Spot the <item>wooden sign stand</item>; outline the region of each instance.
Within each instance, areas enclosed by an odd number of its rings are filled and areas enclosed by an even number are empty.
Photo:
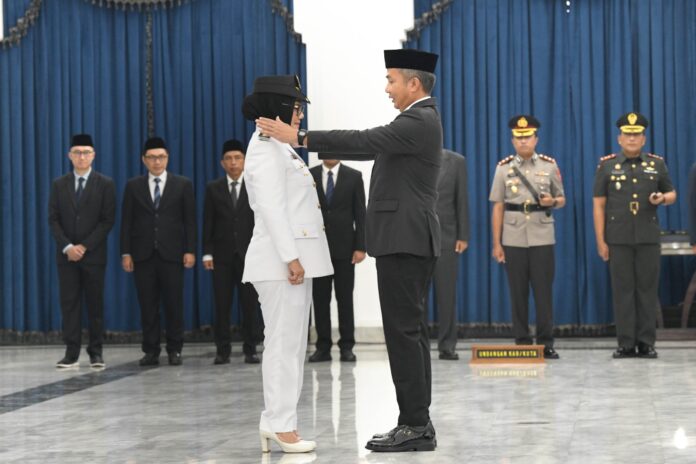
[[[545,363],[544,354],[544,345],[475,345],[472,346],[472,355],[471,364],[532,364]]]

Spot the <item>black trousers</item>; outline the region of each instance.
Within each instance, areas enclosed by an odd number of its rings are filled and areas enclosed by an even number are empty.
[[[660,309],[658,293],[660,266],[660,244],[645,244],[641,245],[609,245],[609,265],[611,280],[613,305],[615,315],[617,336],[619,347],[632,348],[638,344],[654,345],[656,338],[656,321],[657,313]]]
[[[313,279],[313,302],[316,328],[318,336],[316,346],[317,351],[328,351],[332,348],[330,307],[332,288],[332,284],[335,289],[337,304],[340,340],[339,338],[338,345],[340,349],[351,349],[355,346],[354,331],[354,308],[353,304],[354,274],[354,265],[350,259],[332,259],[334,274]]]
[[[62,327],[63,339],[66,346],[66,356],[78,358],[81,347],[82,317],[82,300],[84,295],[87,309],[89,340],[87,351],[90,356],[102,354],[103,332],[103,312],[105,265],[97,264],[86,264],[79,262],[70,262],[58,265],[59,288],[62,318]]]
[[[424,322],[424,305],[436,260],[434,257],[423,257],[406,254],[394,254],[376,257],[378,286],[385,338],[395,390],[400,412],[398,425],[423,426],[429,422],[429,408],[431,401],[431,371],[430,350],[427,326]]]
[[[516,344],[532,344],[532,338],[529,332],[529,291],[530,283],[533,291],[536,310],[536,340],[538,344],[549,348],[553,347],[553,323],[552,290],[555,268],[554,245],[545,245],[526,248],[505,246],[504,249],[512,309],[513,329]]]
[[[156,250],[149,259],[134,263],[134,275],[138,299],[141,310],[141,320],[143,333],[142,352],[158,355],[161,351],[160,344],[161,331],[160,318],[160,304],[164,306],[166,329],[166,349],[168,353],[181,352],[183,344],[183,284],[184,270],[183,263],[163,260]]]
[[[242,278],[244,267],[243,257],[235,254],[232,263],[222,263],[214,260],[213,281],[215,304],[214,335],[218,355],[229,356],[231,349],[230,314],[234,295],[234,289],[237,289],[242,316],[241,321],[241,333],[243,341],[243,353],[248,354],[256,354],[256,346],[262,341],[262,317],[259,310],[258,296],[252,284],[248,283],[242,283]]]
[[[455,351],[458,333],[457,332],[456,307],[455,309],[456,297],[456,285],[459,261],[459,254],[454,251],[454,246],[441,250],[441,255],[438,257],[433,274],[433,288],[437,306],[438,336],[438,351]],[[428,310],[426,306],[425,316],[427,325]]]

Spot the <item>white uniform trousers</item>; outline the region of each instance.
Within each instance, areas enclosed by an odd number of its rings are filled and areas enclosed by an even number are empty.
[[[312,279],[307,277],[302,285],[292,285],[287,281],[273,281],[251,282],[258,294],[265,325],[262,371],[265,408],[261,414],[260,429],[270,432],[289,432],[297,429],[297,406],[302,388],[304,367],[307,345],[310,306],[312,301]]]

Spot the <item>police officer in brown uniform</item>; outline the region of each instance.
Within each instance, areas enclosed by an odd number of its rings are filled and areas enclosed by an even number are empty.
[[[657,353],[654,348],[656,336],[656,312],[659,308],[658,289],[660,258],[660,229],[657,217],[657,207],[662,204],[669,205],[676,201],[676,195],[663,158],[641,151],[646,141],[645,130],[648,126],[648,120],[640,113],[629,113],[620,117],[615,124],[619,129],[618,142],[622,149],[620,154],[612,154],[602,157],[595,174],[593,209],[595,231],[599,256],[609,263],[617,336],[619,348],[613,354],[614,358],[638,357],[657,358]]]
[[[533,291],[537,317],[536,339],[538,344],[544,345],[544,357],[558,360],[558,355],[554,349],[553,325],[552,290],[555,266],[554,249],[555,244],[553,209],[564,207],[565,199],[560,172],[553,158],[535,152],[538,139],[536,132],[540,125],[539,121],[531,115],[517,115],[508,122],[512,132],[512,143],[517,153],[499,161],[494,177],[489,200],[494,203],[492,215],[493,255],[497,262],[505,265],[507,273],[512,307],[513,329],[516,344],[521,345],[533,344],[528,324],[530,283]]]

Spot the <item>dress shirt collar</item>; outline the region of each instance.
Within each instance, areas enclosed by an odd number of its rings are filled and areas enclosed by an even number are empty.
[[[160,186],[161,186],[166,183],[167,177],[167,172],[166,170],[159,176],[154,176],[152,173],[148,172],[148,182],[151,183],[154,181],[155,177],[159,177],[160,181],[161,179]]]
[[[428,96],[421,98],[415,101],[408,106],[404,111],[406,111],[410,109],[416,104],[420,102],[428,99],[432,97],[429,94]]]

